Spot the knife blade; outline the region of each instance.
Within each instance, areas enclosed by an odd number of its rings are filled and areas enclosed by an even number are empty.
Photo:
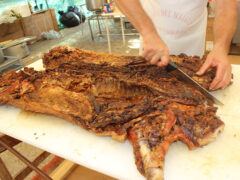
[[[170,72],[180,79],[189,83],[197,89],[208,98],[212,100],[214,100],[212,101],[218,105],[225,105],[222,102],[215,97],[207,90],[203,87],[197,82],[194,80],[188,75],[180,69],[179,69],[177,65],[171,61],[170,60],[166,68],[167,71]]]

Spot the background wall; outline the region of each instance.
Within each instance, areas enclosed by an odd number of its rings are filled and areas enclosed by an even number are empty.
[[[8,6],[21,5],[26,5],[27,3],[27,1],[25,0],[0,0],[0,13],[4,10],[8,8]]]

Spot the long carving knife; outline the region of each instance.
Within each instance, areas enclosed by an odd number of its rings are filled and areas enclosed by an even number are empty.
[[[212,100],[214,100],[212,101],[218,105],[225,105],[222,102],[215,97],[207,90],[203,87],[197,82],[194,80],[188,75],[180,69],[179,69],[177,65],[171,61],[170,61],[167,66],[166,68],[168,72],[170,72],[176,76],[177,77],[184,81],[188,82],[189,84],[193,86],[197,89],[208,98]]]

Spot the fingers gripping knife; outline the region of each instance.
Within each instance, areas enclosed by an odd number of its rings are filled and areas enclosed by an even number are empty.
[[[218,105],[223,105],[223,103],[215,97],[208,91],[197,82],[194,80],[188,75],[180,69],[179,69],[177,65],[171,61],[170,61],[167,66],[167,68],[166,66],[167,71],[172,73],[177,77],[184,81],[189,83],[189,84],[197,89],[208,98],[212,100],[213,100],[214,103]]]

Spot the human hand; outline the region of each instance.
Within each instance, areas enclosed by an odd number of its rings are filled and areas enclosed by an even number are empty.
[[[142,56],[152,64],[155,64],[159,66],[165,66],[168,64],[169,60],[169,50],[165,43],[162,40],[157,33],[150,33],[143,36],[143,46],[144,48]]]
[[[216,75],[211,84],[209,89],[212,90],[216,90],[220,88],[223,89],[227,87],[231,81],[232,73],[231,74],[232,70],[226,51],[225,53],[223,50],[213,49],[209,54],[205,62],[197,73],[197,75],[202,75],[211,67],[215,67],[217,68]]]

